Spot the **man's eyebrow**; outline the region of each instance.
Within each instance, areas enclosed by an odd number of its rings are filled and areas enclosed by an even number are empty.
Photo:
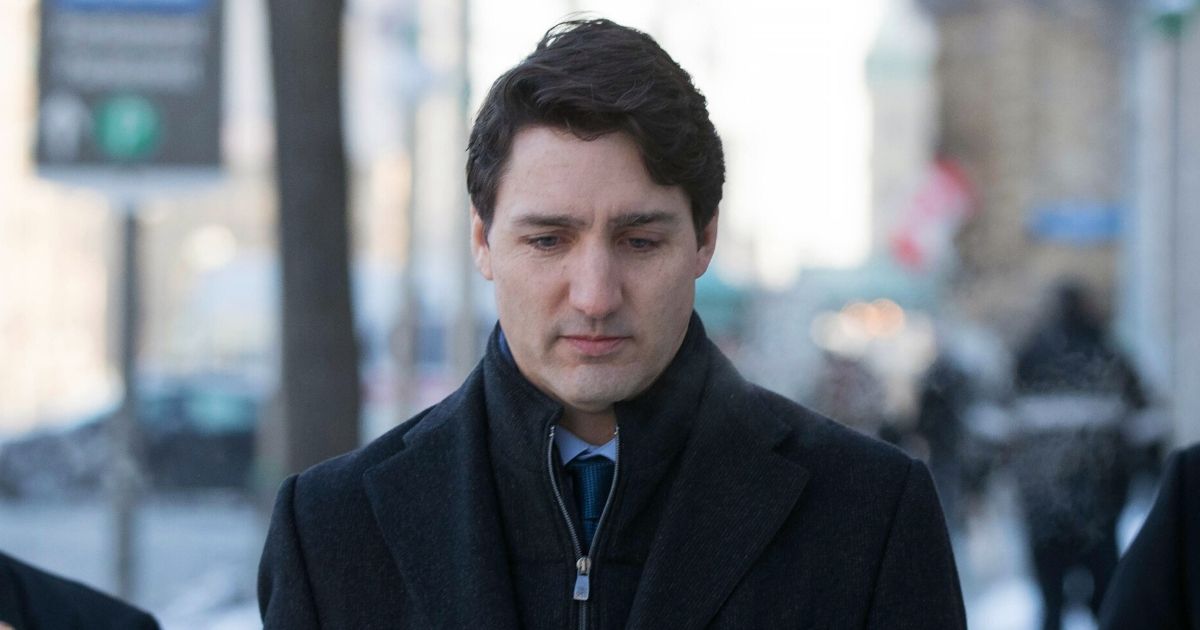
[[[550,228],[568,228],[579,229],[585,227],[586,222],[579,218],[570,215],[562,214],[527,214],[516,219],[515,223],[519,227]]]
[[[652,224],[661,224],[667,226],[677,224],[680,220],[677,214],[670,213],[663,211],[648,211],[644,212],[632,212],[619,215],[609,220],[609,224],[610,228],[618,228],[637,227]]]

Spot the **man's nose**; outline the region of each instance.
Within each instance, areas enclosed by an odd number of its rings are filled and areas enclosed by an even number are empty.
[[[623,298],[619,266],[607,248],[597,246],[586,248],[570,270],[571,275],[569,300],[572,307],[589,318],[601,319],[615,312],[621,305]]]

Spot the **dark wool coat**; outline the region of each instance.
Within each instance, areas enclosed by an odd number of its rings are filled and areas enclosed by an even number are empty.
[[[159,626],[149,614],[79,583],[52,575],[0,553],[0,621],[18,630],[157,630]]]
[[[1107,592],[1101,612],[1101,629],[1106,630],[1153,628],[1157,630],[1200,630],[1200,444],[1174,455],[1168,463],[1156,501],[1141,530],[1120,562]]]
[[[612,510],[596,536],[586,623],[591,628],[679,629],[806,628],[965,628],[965,619],[957,573],[939,505],[926,467],[891,447],[867,438],[743,380],[705,335],[696,317],[674,362],[647,392],[615,407],[621,441]],[[495,333],[484,360],[455,394],[365,447],[286,480],[279,493],[260,567],[259,600],[266,628],[529,628],[578,628],[581,608],[572,598],[576,562],[549,477],[559,468],[547,434],[562,412],[501,357]]]

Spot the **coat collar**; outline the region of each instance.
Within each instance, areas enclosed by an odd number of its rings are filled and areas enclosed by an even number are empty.
[[[784,522],[809,478],[806,469],[775,451],[792,431],[762,404],[728,362],[704,336],[702,327],[692,326],[681,351],[702,357],[680,366],[676,360],[646,394],[618,409],[618,418],[642,416],[682,390],[694,389],[692,413],[672,414],[664,422],[689,424],[663,434],[669,441],[656,447],[683,449],[678,472],[648,557],[627,628],[701,628],[708,623]],[[459,391],[435,408],[406,436],[399,452],[365,473],[364,480],[378,524],[408,588],[432,627],[516,628],[518,623],[491,467],[488,429],[518,428],[501,439],[532,440],[533,453],[542,453],[541,430],[557,419],[560,408],[531,386],[508,383],[501,391],[523,405],[494,409],[495,384],[484,372],[497,366],[495,334],[488,355]],[[663,427],[629,424],[638,441],[652,440]],[[654,463],[659,453],[647,450],[645,463]],[[627,428],[622,425],[622,442],[627,443]]]
[[[483,418],[481,370],[477,367],[460,390],[434,408],[405,438],[399,452],[364,473],[366,490],[378,524],[404,582],[430,628],[479,628],[514,629],[519,628],[490,465]]]
[[[631,629],[676,628],[706,628],[728,596],[769,544],[793,509],[809,478],[808,470],[776,449],[793,431],[762,403],[728,361],[713,347],[713,363],[692,439],[684,453],[677,478],[656,533],[656,541],[645,566],[627,626]]]

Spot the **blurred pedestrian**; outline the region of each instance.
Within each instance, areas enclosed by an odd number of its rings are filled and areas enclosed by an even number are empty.
[[[885,391],[881,381],[862,358],[846,356],[832,351],[826,351],[818,374],[813,403],[814,409],[863,434],[879,438],[884,428],[884,413]]]
[[[6,625],[15,630],[156,630],[159,626],[152,616],[123,602],[76,582],[52,575],[0,552],[0,630]]]
[[[1043,629],[1059,629],[1066,601],[1065,580],[1071,572],[1084,571],[1092,580],[1088,606],[1096,613],[1117,562],[1116,524],[1125,501],[1129,479],[1128,465],[1130,449],[1124,440],[1123,423],[1146,403],[1135,369],[1108,340],[1096,307],[1081,284],[1067,281],[1057,289],[1055,310],[1019,353],[1016,361],[1014,414],[1020,428],[1014,443],[1013,464],[1028,532],[1035,573],[1043,601]]]
[[[1002,408],[1001,400],[1006,403],[1011,391],[1011,352],[993,329],[968,320],[945,319],[936,328],[936,358],[923,375],[918,386],[914,447],[928,454],[929,464],[952,532],[965,528],[972,509],[986,492],[991,473],[1006,451],[1012,429],[1007,409]]]
[[[1100,617],[1100,630],[1134,630],[1145,628],[1160,630],[1195,630],[1200,628],[1200,445],[1195,445],[1170,457],[1156,501],[1140,531],[1119,564],[1106,595]]]
[[[966,471],[963,464],[964,424],[963,416],[971,402],[971,387],[967,373],[961,369],[948,353],[942,352],[923,376],[920,386],[915,431],[923,439],[928,450],[929,464],[948,523],[953,531],[962,530],[965,518],[965,508],[963,504]]]

